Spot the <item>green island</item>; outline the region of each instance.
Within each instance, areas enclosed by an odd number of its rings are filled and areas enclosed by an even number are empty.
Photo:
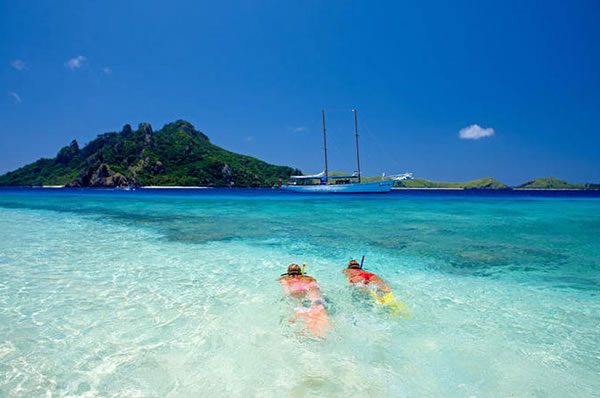
[[[433,181],[421,178],[417,178],[394,182],[394,188],[415,189],[471,189],[494,190],[504,190],[519,189],[526,190],[530,189],[549,190],[555,189],[560,190],[570,189],[575,190],[600,190],[600,184],[588,184],[572,183],[556,178],[538,178],[515,187],[511,187],[490,177],[486,177],[471,181],[463,182],[447,182]],[[381,180],[381,176],[361,177],[362,182],[371,182]],[[348,175],[351,173],[343,172],[331,172],[327,175],[336,176]],[[319,183],[316,179],[309,182],[312,183]]]
[[[223,187],[273,187],[295,175],[302,174],[301,170],[291,167],[271,165],[256,158],[231,152],[213,144],[205,134],[195,129],[191,123],[179,119],[154,132],[150,124],[141,122],[136,131],[126,124],[120,132],[112,132],[101,134],[80,149],[76,140],[59,150],[55,158],[50,159],[44,158],[0,176],[0,186],[55,186],[78,187],[181,186]],[[511,189],[538,190],[600,190],[600,184],[571,183],[557,178],[538,178],[515,187],[511,187],[490,177],[464,182],[442,182],[417,178],[395,182],[393,187],[408,189],[469,189],[502,190]],[[382,176],[362,177],[363,182],[379,181]],[[329,175],[348,175],[342,172],[330,172]],[[318,183],[318,180],[310,181],[305,183]]]
[[[516,187],[516,189],[567,189],[590,190],[600,190],[600,184],[592,184],[588,183],[584,184],[580,183],[570,183],[566,181],[556,178],[550,177],[545,178],[538,178],[527,182]]]
[[[111,132],[100,135],[80,149],[76,140],[61,149],[54,159],[42,159],[0,176],[0,186],[55,186],[80,187],[172,186],[247,187],[263,187],[272,186],[294,174],[301,174],[300,170],[289,167],[272,165],[252,157],[233,153],[211,143],[205,134],[196,130],[192,124],[183,120],[168,124],[154,133],[149,123],[141,123],[136,131],[126,124],[120,132]]]
[[[556,178],[549,177],[547,178],[538,178],[527,182],[515,187],[511,187],[490,177],[470,181],[464,182],[443,182],[431,181],[419,178],[396,182],[394,187],[409,188],[426,188],[449,189],[518,189],[527,190],[525,189],[554,190],[563,190],[567,189],[574,190],[596,190],[600,189],[600,184],[588,184],[572,183]]]
[[[416,178],[409,180],[400,181],[395,184],[395,186],[405,188],[426,188],[449,189],[511,189],[508,186],[490,177],[487,177],[466,182],[444,182],[432,181],[420,178]]]

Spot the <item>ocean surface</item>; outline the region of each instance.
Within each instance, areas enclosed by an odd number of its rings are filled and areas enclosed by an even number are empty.
[[[587,192],[396,191],[386,195],[331,196],[305,195],[273,190],[154,190],[0,189],[0,397],[523,397],[600,397],[600,194]],[[277,279],[290,263],[305,263],[307,272],[321,284],[332,329],[325,338],[310,337],[301,322],[288,322],[297,303],[284,295]],[[409,319],[395,317],[378,304],[349,287],[341,271],[349,260],[365,255],[365,268],[388,280],[397,298],[408,307]]]

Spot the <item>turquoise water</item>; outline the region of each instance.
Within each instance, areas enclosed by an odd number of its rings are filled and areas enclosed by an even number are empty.
[[[326,397],[593,397],[600,389],[600,196],[591,195],[506,193],[497,194],[400,192],[377,196],[304,196],[272,190],[123,191],[0,189],[0,396],[194,397],[199,396]],[[288,322],[296,303],[285,297],[276,279],[290,262],[307,263],[307,272],[317,278],[324,292],[332,329],[324,340],[307,337],[301,324]],[[399,300],[407,305],[411,319],[396,319],[348,287],[341,271],[346,261],[366,255],[365,268],[387,279]]]

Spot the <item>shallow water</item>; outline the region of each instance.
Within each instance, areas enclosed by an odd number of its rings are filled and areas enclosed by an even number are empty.
[[[232,396],[499,397],[593,397],[600,389],[600,198],[594,194],[427,192],[403,192],[377,196],[305,196],[270,190],[135,191],[2,189],[0,193],[0,396]],[[287,322],[297,303],[284,297],[276,279],[290,262],[307,263],[307,272],[317,278],[325,294],[332,329],[325,339],[308,338],[301,324]],[[409,308],[411,319],[397,319],[348,287],[341,271],[347,260],[366,255],[365,268],[389,280],[396,296]]]

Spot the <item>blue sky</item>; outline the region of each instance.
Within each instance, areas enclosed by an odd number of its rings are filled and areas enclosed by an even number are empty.
[[[323,169],[320,109],[326,109],[331,170],[354,171],[352,108],[358,108],[362,169],[366,175],[412,171],[416,176],[436,180],[460,181],[490,176],[512,185],[537,177],[554,176],[577,182],[600,182],[600,26],[600,4],[596,1],[492,2],[250,1],[192,2],[114,1],[95,2],[67,1],[1,2],[0,10],[0,174],[42,157],[52,157],[75,137],[82,146],[101,132],[117,131],[126,123],[150,122],[156,130],[169,121],[186,119],[208,135],[215,144],[274,163],[298,167],[309,174]]]

